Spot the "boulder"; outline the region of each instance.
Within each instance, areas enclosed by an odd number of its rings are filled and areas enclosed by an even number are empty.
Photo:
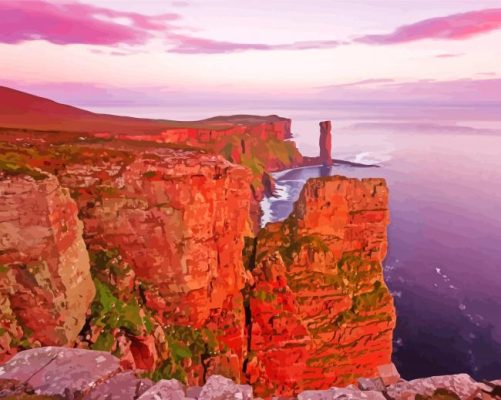
[[[219,375],[211,375],[203,387],[199,395],[198,400],[251,400],[253,397],[252,387],[248,385],[242,385],[236,384],[231,380]]]
[[[154,385],[142,394],[137,400],[182,400],[186,397],[185,394],[185,388],[183,384],[176,380],[173,379],[169,380],[160,380]]]
[[[110,354],[105,352],[76,349],[48,347],[23,351],[14,356],[9,362],[0,367],[0,379],[10,379],[25,383],[31,387],[36,394],[51,396],[64,396],[69,399],[89,393],[99,383],[108,379],[119,372],[119,360]]]
[[[439,389],[445,389],[450,392],[454,393],[462,400],[471,400],[481,393],[479,385],[468,374],[459,374],[455,375],[437,376],[400,382],[390,386],[387,389],[388,395],[396,399],[414,399],[415,395],[427,396],[431,396]]]
[[[350,388],[331,388],[327,390],[311,390],[303,392],[298,395],[298,400],[366,400],[385,400],[384,396],[381,392],[373,391],[361,391],[356,389]]]
[[[358,387],[360,390],[367,391],[375,390],[376,391],[383,391],[385,390],[385,386],[381,378],[359,378],[358,380],[357,378]]]
[[[397,370],[394,364],[393,363],[389,363],[387,364],[381,365],[377,367],[377,371],[380,378],[384,385],[386,386],[397,383],[400,379],[400,375]]]
[[[84,397],[84,400],[133,400],[150,388],[153,384],[149,379],[140,379],[136,377],[135,373],[131,371],[126,372],[122,372],[112,377],[108,380],[95,387],[89,394]]]

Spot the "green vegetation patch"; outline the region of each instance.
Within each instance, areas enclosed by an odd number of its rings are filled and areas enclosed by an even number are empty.
[[[112,330],[116,328],[122,329],[133,335],[140,335],[142,328],[146,326],[145,320],[141,317],[141,308],[137,301],[133,299],[126,303],[118,299],[113,293],[110,287],[106,284],[97,279],[94,279],[96,290],[96,295],[91,307],[92,316],[91,319],[93,325],[102,327],[103,329],[97,341],[93,344],[92,348],[96,350],[101,350],[110,351],[114,342],[112,338]]]
[[[388,299],[390,295],[388,290],[384,284],[380,281],[376,281],[373,286],[373,289],[369,292],[363,293],[357,296],[354,296],[352,300],[352,307],[338,316],[335,321],[336,325],[340,326],[349,322],[363,322],[371,320],[391,320],[391,316],[386,313],[382,313],[367,315],[367,313],[376,310],[388,302]]]
[[[94,278],[94,282],[96,289],[96,294],[91,307],[91,315],[90,319],[91,325],[98,326],[103,328],[96,342],[92,344],[92,349],[110,351],[114,343],[113,330],[118,328],[127,332],[132,335],[140,335],[144,331],[150,334],[153,329],[153,319],[149,313],[140,302],[140,296],[130,296],[130,299],[126,301],[121,299],[115,288],[106,282],[105,277],[111,274],[116,278],[124,276],[131,268],[123,262],[118,249],[108,249],[106,250],[90,251],[91,269]]]
[[[14,153],[7,153],[5,154],[0,154],[0,171],[4,172],[7,176],[13,176],[26,175],[31,177],[37,181],[43,180],[48,178],[48,176],[42,172],[32,168],[22,162],[24,161]]]
[[[226,352],[227,350],[217,339],[217,333],[205,328],[199,329],[187,326],[170,326],[165,329],[166,337],[168,342],[170,353],[170,357],[164,361],[155,371],[144,375],[156,381],[163,379],[176,379],[182,382],[186,383],[186,365],[195,364],[200,364],[204,365],[204,361],[209,357]]]

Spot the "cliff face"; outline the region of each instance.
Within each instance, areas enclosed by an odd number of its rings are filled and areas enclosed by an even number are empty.
[[[61,187],[55,176],[27,169],[16,173],[0,171],[0,309],[1,313],[0,328],[0,358],[8,358],[20,348],[36,344],[55,345],[73,345],[85,321],[85,315],[94,296],[95,292],[89,269],[89,259],[82,236],[82,224],[77,217],[77,206],[69,195],[68,190]]]
[[[221,155],[231,162],[244,165],[250,169],[253,177],[250,183],[252,192],[251,203],[251,218],[255,233],[259,228],[261,213],[258,202],[263,198],[266,188],[263,183],[265,172],[289,168],[301,165],[303,158],[293,142],[286,140],[291,138],[291,120],[274,115],[262,116],[244,115],[222,116],[196,121],[182,121],[156,120],[98,114],[5,87],[0,87],[0,136],[10,136],[10,140],[28,141],[39,143],[66,143],[84,141],[94,141],[98,138],[107,140],[114,139],[125,141],[168,143],[183,147],[190,146],[205,149],[213,153]]]
[[[246,369],[250,382],[255,384],[257,393],[264,396],[271,394],[291,395],[305,388],[315,389],[352,383],[356,377],[376,375],[376,366],[390,362],[395,314],[392,299],[384,282],[381,262],[385,257],[387,246],[386,227],[388,223],[387,190],[385,182],[380,179],[357,180],[340,177],[331,177],[307,181],[290,217],[281,223],[268,224],[258,235],[255,252],[254,283],[250,289],[250,312],[253,317],[250,329],[249,358]]]
[[[261,396],[296,394],[304,388],[323,388],[333,384],[349,383],[359,376],[372,375],[377,365],[388,363],[391,353],[391,332],[394,324],[393,304],[382,278],[381,261],[386,253],[387,191],[383,180],[358,180],[336,177],[308,181],[291,216],[284,223],[270,224],[254,240],[249,221],[252,214],[251,184],[256,176],[241,166],[229,163],[220,156],[177,144],[88,139],[71,145],[28,141],[17,144],[0,143],[0,168],[8,189],[2,201],[7,201],[0,214],[8,228],[15,221],[17,229],[9,228],[2,239],[7,249],[0,253],[9,269],[2,267],[1,301],[3,334],[9,335],[4,356],[9,357],[9,348],[55,344],[71,345],[79,332],[76,346],[112,352],[119,357],[123,368],[141,369],[153,378],[176,378],[193,385],[204,383],[209,375],[222,374],[238,381],[248,380]],[[66,280],[58,269],[54,279],[38,266],[34,278],[25,278],[14,266],[31,260],[44,261],[49,272],[66,265],[60,259],[78,240],[83,221],[83,238],[88,252],[82,250],[69,265],[80,271],[89,261],[96,294],[89,307],[93,292],[85,300],[74,301],[67,286],[61,290],[58,278],[63,282],[81,283],[77,275]],[[52,328],[47,324],[48,335],[38,325],[31,308],[55,316]],[[52,237],[31,230],[40,218],[47,221]],[[52,206],[41,209],[44,203],[33,199],[57,197],[58,200],[44,200]],[[49,334],[51,329],[65,334],[56,341]],[[27,247],[33,235],[45,242]],[[21,293],[22,301],[13,300],[13,293]],[[41,332],[37,337],[29,335],[30,329]],[[12,212],[24,213],[23,219]],[[32,292],[40,295],[32,301]],[[92,290],[88,275],[85,281]],[[67,187],[74,201],[68,197]],[[265,183],[272,190],[272,182]]]
[[[214,153],[223,155],[226,159],[232,162],[245,165],[260,176],[264,170],[271,171],[295,166],[301,163],[302,157],[293,142],[286,140],[292,138],[291,127],[291,120],[275,116],[264,117],[244,116],[235,116],[231,117],[218,117],[208,120],[192,122],[192,126],[175,126],[162,129],[155,133],[115,133],[109,132],[93,133],[92,136],[107,139],[116,138],[120,140],[177,144],[206,149]]]
[[[89,309],[87,322],[78,340],[80,347],[111,351],[120,356],[123,367],[144,369],[158,376],[174,376],[194,384],[203,382],[207,375],[220,372],[239,380],[246,351],[244,306],[241,292],[246,276],[242,260],[243,237],[251,235],[249,216],[250,188],[250,174],[247,169],[227,162],[219,156],[189,149],[173,149],[165,145],[127,142],[108,142],[104,144],[85,145],[79,144],[41,147],[4,145],[0,166],[13,174],[37,166],[57,175],[62,185],[68,188],[75,200],[69,210],[76,214],[77,208],[84,227],[83,235],[89,254],[84,253],[82,260],[90,260],[96,291],[93,303],[82,302],[83,311]],[[7,207],[25,201],[26,193],[18,190]],[[29,235],[32,221],[28,220],[22,228]],[[39,342],[43,345],[54,344],[44,336]],[[81,229],[81,222],[75,220],[71,227]],[[36,213],[36,209],[25,207],[26,214]],[[25,344],[32,347],[37,343],[30,339]],[[55,218],[56,208],[48,217]],[[82,328],[81,323],[74,335]]]
[[[213,153],[221,155],[230,162],[245,166],[251,171],[252,177],[250,183],[252,196],[251,201],[251,217],[254,232],[258,232],[261,215],[259,204],[267,189],[267,182],[272,179],[266,172],[290,168],[301,165],[303,158],[293,141],[287,141],[292,137],[291,130],[291,120],[275,116],[263,117],[235,116],[225,118],[223,124],[218,118],[202,121],[207,126],[170,128],[154,134],[116,134],[108,133],[96,134],[95,136],[108,139],[114,137],[124,140],[133,141],[145,141],[187,146],[204,149]]]
[[[135,154],[125,167],[120,161],[68,168],[61,180],[78,193],[77,200],[85,227],[84,237],[93,259],[96,277],[101,280],[103,293],[110,289],[119,300],[127,304],[135,298],[139,298],[137,324],[127,333],[127,322],[118,327],[106,318],[104,300],[98,301],[90,323],[94,342],[108,351],[119,345],[126,366],[156,370],[187,379],[192,383],[201,383],[208,372],[221,371],[236,379],[240,379],[242,361],[245,354],[243,299],[240,291],[244,284],[245,274],[241,256],[244,234],[249,232],[249,174],[246,169],[230,164],[217,156],[188,151],[157,149]],[[110,176],[105,182],[95,182],[102,175]]]
[[[86,326],[80,337],[80,346],[110,351],[120,356],[124,367],[141,369],[197,383],[202,382],[207,373],[219,371],[240,380],[242,359],[245,355],[244,314],[241,291],[245,276],[241,255],[244,233],[249,234],[249,218],[250,178],[248,170],[231,164],[219,157],[198,151],[166,148],[159,145],[120,143],[107,143],[103,145],[62,147],[38,154],[37,160],[47,169],[56,173],[64,186],[69,188],[76,201],[84,228],[84,237],[90,256],[93,275],[97,291]]]
[[[320,156],[320,160],[324,166],[332,166],[333,162],[331,152],[332,148],[331,125],[331,121],[324,121],[320,123],[320,134],[319,138]]]

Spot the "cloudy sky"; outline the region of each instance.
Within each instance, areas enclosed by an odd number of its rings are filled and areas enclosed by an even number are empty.
[[[152,0],[84,0],[80,1],[34,0],[0,0],[0,84],[17,88],[84,107],[115,106],[127,109],[150,106],[260,102],[264,104],[310,105],[332,103],[414,102],[476,104],[501,103],[501,0]]]

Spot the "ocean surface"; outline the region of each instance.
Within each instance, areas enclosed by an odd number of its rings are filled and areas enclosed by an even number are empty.
[[[292,118],[294,138],[303,155],[318,155],[318,121],[328,119],[333,120],[333,158],[367,164],[377,164],[378,168],[359,168],[342,165],[332,167],[330,173],[356,177],[385,177],[390,189],[389,251],[384,264],[385,278],[394,296],[398,315],[394,341],[394,361],[405,379],[433,375],[466,372],[478,379],[501,378],[501,112],[495,108],[466,108],[430,107],[426,108],[386,106],[378,108],[342,107],[323,110],[263,110],[255,109],[195,110],[150,110],[134,113],[139,116],[179,119],[198,119],[210,116],[236,113],[277,114]],[[279,197],[266,199],[262,203],[265,214],[263,222],[281,220],[288,215],[306,179],[320,175],[320,168],[310,167],[275,173]],[[111,108],[94,111],[117,112]]]

